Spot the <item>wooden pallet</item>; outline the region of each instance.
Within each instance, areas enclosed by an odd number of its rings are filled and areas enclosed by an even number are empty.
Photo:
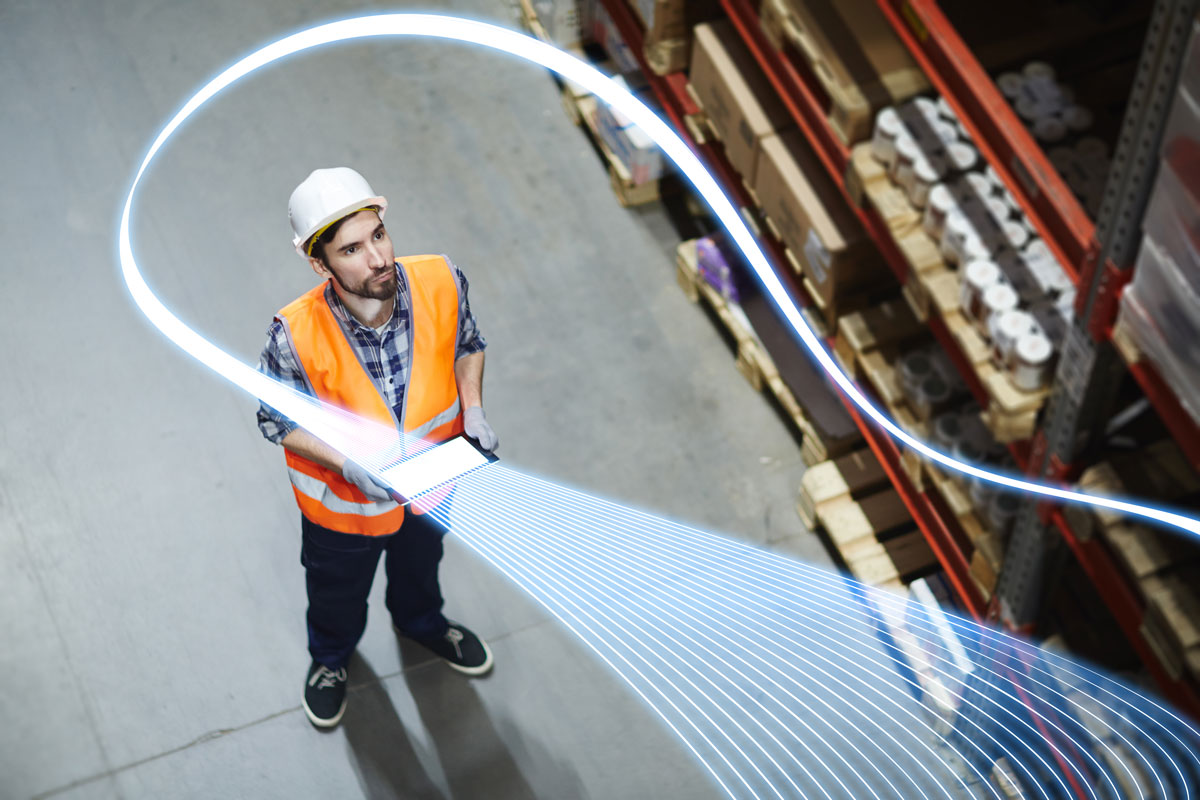
[[[1050,393],[1048,387],[1030,392],[1016,386],[1008,372],[995,368],[987,341],[962,313],[959,303],[960,283],[958,273],[946,266],[937,245],[920,226],[920,213],[912,206],[904,192],[891,183],[884,168],[871,156],[869,142],[852,147],[848,184],[853,198],[862,205],[873,207],[883,218],[909,268],[903,294],[918,319],[925,320],[938,315],[989,398],[984,420],[998,441],[1006,443],[1028,439],[1035,431],[1038,416]]]
[[[816,17],[806,18],[797,4],[771,0],[763,0],[761,11],[761,24],[767,39],[786,61],[793,53],[804,61],[808,71],[815,75],[828,98],[827,114],[831,127],[843,142],[851,144],[869,137],[875,113],[882,108],[929,89],[928,81],[915,63],[909,68],[878,75],[867,69],[848,70],[838,49],[817,27]],[[839,19],[834,27],[842,27]]]
[[[629,169],[607,145],[601,136],[595,120],[597,104],[596,98],[577,84],[555,78],[559,85],[562,104],[567,115],[575,124],[584,128],[601,153],[610,176],[611,185],[619,203],[625,208],[656,202],[661,198],[661,181],[657,179],[640,183],[634,183]],[[520,0],[519,5],[523,24],[537,39],[553,44],[537,17],[530,0]],[[587,59],[587,55],[580,49],[572,47],[567,49],[581,59]],[[610,62],[600,62],[592,64],[605,71]]]
[[[702,298],[713,311],[735,342],[736,368],[756,391],[769,391],[802,436],[802,458],[808,466],[830,458],[830,450],[789,388],[783,381],[777,368],[740,307],[726,299],[700,275],[698,270],[695,239],[679,244],[676,251],[676,270],[677,282],[690,301],[699,302]]]

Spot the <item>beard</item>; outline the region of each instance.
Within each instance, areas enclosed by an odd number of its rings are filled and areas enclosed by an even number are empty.
[[[358,284],[348,284],[335,274],[335,278],[344,291],[350,294],[367,299],[384,300],[390,299],[396,294],[398,286],[396,268],[394,264],[387,266],[385,271],[373,274]],[[388,280],[379,280],[383,274],[388,274]]]

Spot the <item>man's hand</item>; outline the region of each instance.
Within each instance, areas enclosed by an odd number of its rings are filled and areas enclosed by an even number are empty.
[[[482,449],[490,453],[498,447],[498,438],[486,419],[482,406],[473,406],[466,409],[464,413],[464,427],[466,435],[476,440]]]
[[[350,459],[346,459],[342,471],[342,476],[348,481],[355,485],[371,500],[378,501],[394,500],[387,488],[380,484],[362,467]]]

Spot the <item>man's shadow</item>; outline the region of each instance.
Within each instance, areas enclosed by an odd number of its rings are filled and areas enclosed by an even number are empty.
[[[399,798],[418,800],[444,800],[444,795],[429,776],[413,748],[404,724],[397,713],[392,700],[379,677],[365,660],[355,653],[349,665],[349,670],[354,679],[349,690],[349,703],[341,726],[350,748],[352,760],[364,797],[370,800],[392,800]]]
[[[535,800],[539,798],[581,798],[586,794],[573,770],[524,736],[516,726],[506,725],[503,736],[498,732],[472,683],[488,678],[469,678],[451,669],[421,647],[403,639],[397,639],[402,662],[406,665],[404,675],[422,722],[435,746],[449,785],[449,800]],[[536,782],[542,794],[535,791],[514,758],[517,752],[524,752],[526,762],[537,769]]]

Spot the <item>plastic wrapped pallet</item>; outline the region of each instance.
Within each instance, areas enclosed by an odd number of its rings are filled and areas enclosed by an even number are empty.
[[[638,185],[660,178],[663,171],[663,153],[652,138],[618,111],[605,103],[598,102],[595,119],[597,131],[610,150],[626,168],[633,184]],[[614,80],[625,87],[625,81],[618,75]]]
[[[581,25],[580,7],[588,4],[586,0],[532,0],[532,6],[537,18],[551,40],[561,48],[581,47],[583,29]]]

